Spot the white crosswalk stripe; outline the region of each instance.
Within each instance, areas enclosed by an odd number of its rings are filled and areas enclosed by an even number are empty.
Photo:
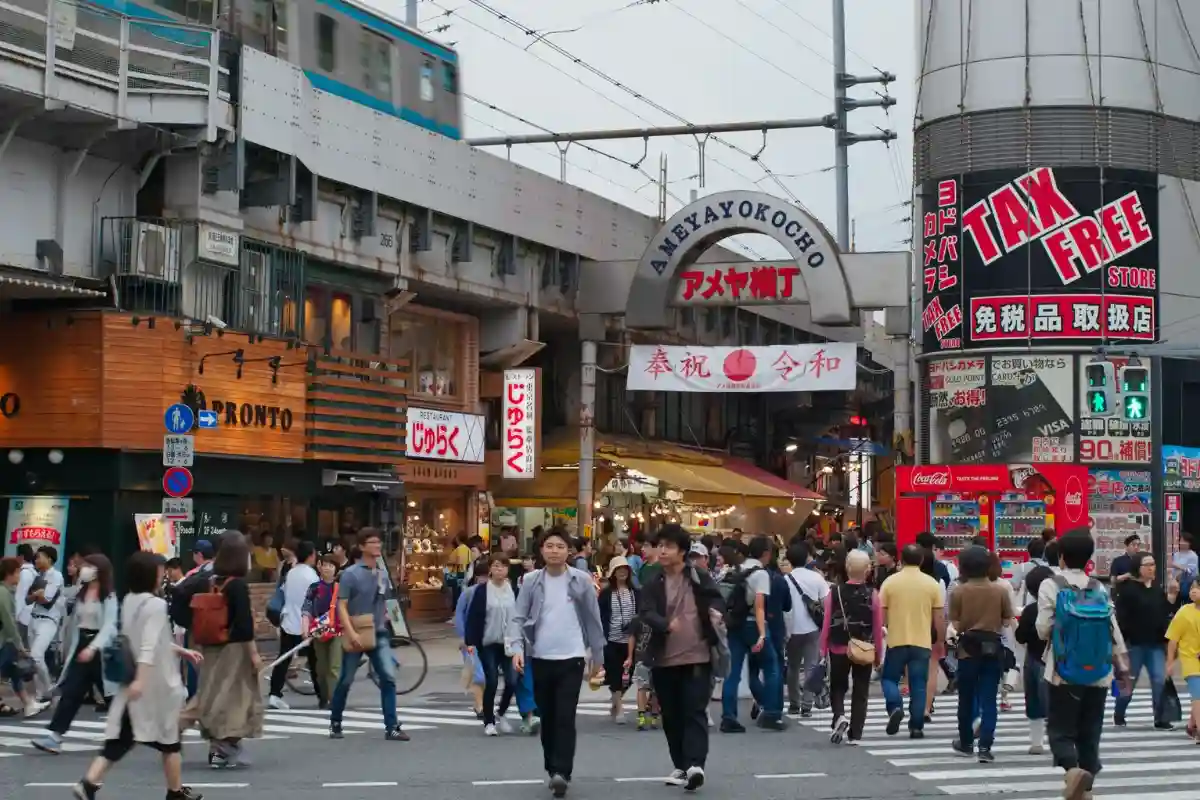
[[[909,739],[906,723],[896,736],[886,736],[886,706],[882,697],[869,700],[868,720],[859,746],[868,753],[906,771],[912,778],[929,784],[942,794],[957,797],[983,797],[1002,795],[1023,800],[1059,800],[1063,784],[1063,770],[1054,766],[1047,745],[1045,754],[1029,755],[1028,723],[1024,716],[1022,695],[1013,694],[1011,711],[999,715],[993,752],[997,763],[983,764],[950,751],[950,741],[957,737],[957,698],[937,697],[933,721],[924,725],[925,739]],[[1104,766],[1094,785],[1094,800],[1120,800],[1150,796],[1157,800],[1200,800],[1194,768],[1200,749],[1186,735],[1181,724],[1175,732],[1154,729],[1152,703],[1148,692],[1138,692],[1126,712],[1127,726],[1119,729],[1112,724],[1113,700],[1109,697],[1101,753]],[[824,710],[798,721],[799,725],[822,733],[832,728],[832,711]]]

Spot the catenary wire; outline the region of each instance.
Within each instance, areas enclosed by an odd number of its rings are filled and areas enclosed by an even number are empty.
[[[832,41],[833,37],[831,33],[794,9],[783,0],[770,0],[774,3]],[[873,70],[882,73],[883,71],[870,60],[853,49],[854,48],[846,47],[847,52],[856,57]]]

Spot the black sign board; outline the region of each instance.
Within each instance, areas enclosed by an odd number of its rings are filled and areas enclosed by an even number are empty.
[[[921,278],[924,299],[921,318],[924,351],[933,352],[962,348],[1085,345],[1149,342],[1157,340],[1158,204],[1157,177],[1151,173],[1118,169],[1038,167],[1025,172],[987,171],[927,183],[923,192]]]

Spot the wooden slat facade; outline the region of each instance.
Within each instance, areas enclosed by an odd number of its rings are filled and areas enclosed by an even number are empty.
[[[305,420],[305,454],[310,459],[394,466],[403,461],[405,453],[406,395],[411,385],[411,370],[408,361],[339,351],[324,351],[312,349]]]

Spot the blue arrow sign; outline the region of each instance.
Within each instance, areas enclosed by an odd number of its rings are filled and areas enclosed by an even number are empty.
[[[216,412],[211,410],[200,410],[198,416],[198,427],[202,429],[210,429],[217,428],[219,423],[219,418]]]
[[[174,434],[183,434],[188,432],[194,427],[195,421],[194,413],[189,406],[177,403],[168,407],[164,415],[164,422],[167,432]]]
[[[169,497],[176,498],[184,497],[189,494],[193,487],[193,476],[188,469],[181,467],[173,467],[166,470],[163,479],[163,490]]]

